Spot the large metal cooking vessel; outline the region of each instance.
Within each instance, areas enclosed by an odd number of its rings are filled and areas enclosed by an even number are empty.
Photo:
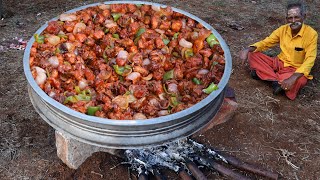
[[[38,113],[47,123],[60,132],[70,135],[81,142],[97,146],[108,148],[126,149],[131,148],[140,148],[158,145],[171,141],[187,137],[196,132],[206,125],[215,115],[223,102],[225,90],[231,73],[232,61],[229,49],[225,42],[218,32],[208,24],[202,20],[191,14],[176,8],[172,8],[174,11],[179,12],[199,22],[206,28],[211,30],[213,34],[217,37],[225,54],[225,60],[226,62],[223,77],[218,85],[219,89],[213,92],[200,102],[189,108],[174,114],[146,120],[114,120],[96,117],[80,113],[63,105],[49,97],[36,83],[32,76],[29,64],[30,50],[35,40],[33,36],[28,43],[24,55],[24,70],[28,83],[29,96],[34,107]],[[135,3],[133,4],[146,4],[164,7],[165,5],[147,2],[137,1],[110,1],[103,4]],[[96,3],[76,8],[67,12],[69,13],[84,9],[91,6],[99,5],[101,3]],[[36,31],[36,34],[40,34],[47,26],[47,23]],[[59,18],[55,18],[51,20],[56,20]]]

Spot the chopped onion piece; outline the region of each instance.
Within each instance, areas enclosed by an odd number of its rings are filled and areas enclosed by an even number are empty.
[[[199,37],[199,33],[195,31],[191,34],[191,39],[194,40],[195,40]]]
[[[168,85],[168,89],[167,89],[169,93],[177,93],[178,92],[178,88],[177,84],[173,83],[171,83]]]
[[[161,50],[164,54],[169,54],[170,52],[170,50],[168,46],[164,46]]]
[[[169,114],[168,110],[161,110],[159,111],[158,112],[158,116],[162,116],[169,115]]]
[[[133,115],[133,119],[137,120],[141,119],[139,120],[146,119],[148,118],[142,113],[136,113]]]
[[[183,30],[186,26],[186,19],[184,17],[182,20],[182,28]]]
[[[160,108],[164,110],[168,110],[168,109],[170,105],[170,104],[169,100],[165,99],[164,100],[160,100]]]
[[[50,44],[55,46],[60,43],[60,37],[59,37],[55,35],[49,35],[47,38],[47,39]]]
[[[143,98],[137,99],[134,103],[133,101],[130,105],[131,108],[135,109],[139,109],[143,106],[145,101],[146,101],[146,97],[141,97]]]
[[[165,32],[165,31],[160,29],[156,29],[154,30],[160,34],[164,34]]]
[[[59,61],[57,56],[53,56],[49,58],[48,61],[49,62],[51,66],[55,68],[59,66]]]
[[[110,61],[110,63],[111,65],[116,64],[116,59],[115,58],[111,58]]]
[[[82,90],[88,86],[88,84],[87,80],[83,79],[79,81],[78,85],[81,90]]]
[[[33,67],[35,68],[37,73],[45,73],[47,72],[43,69],[37,66]]]
[[[148,81],[152,79],[153,76],[154,75],[150,73],[148,76],[144,77],[142,77],[142,79]]]
[[[50,95],[48,96],[52,98],[57,94],[55,92],[51,91],[50,91],[48,95]]]
[[[200,75],[206,74],[210,71],[206,69],[200,69],[198,72],[198,74],[202,74]]]
[[[44,84],[47,78],[46,73],[47,72],[43,69],[39,67],[35,66],[34,68],[35,68],[37,75],[35,79],[36,83],[39,85],[40,85]]]
[[[160,11],[161,10],[160,6],[158,6],[152,5],[152,9],[155,11]]]
[[[141,74],[137,72],[133,72],[129,74],[126,78],[126,79],[130,80],[135,81],[142,76],[141,75]]]
[[[147,58],[143,60],[142,65],[144,65],[145,66],[150,64],[151,63],[150,59]]]
[[[60,21],[73,21],[77,20],[77,16],[74,14],[61,14],[59,17]]]
[[[183,38],[181,40],[180,38],[179,45],[186,48],[192,48],[193,44],[191,42],[187,41]]]
[[[71,43],[67,42],[65,43],[64,44],[66,48],[67,48],[68,52],[72,52],[75,48],[75,46]],[[77,53],[79,52],[77,51],[74,52]],[[77,55],[78,54],[76,54],[76,55]]]
[[[128,53],[128,52],[124,50],[120,50],[117,56],[117,58],[120,58],[125,60],[128,59],[129,54]]]
[[[149,74],[148,70],[146,68],[139,66],[134,66],[133,69],[134,72],[138,72],[143,76],[145,76]]]
[[[107,28],[111,28],[117,26],[117,23],[112,20],[107,19],[106,21],[105,19],[105,25]]]
[[[78,33],[86,29],[86,24],[85,24],[81,22],[78,23],[74,26],[73,33],[74,34]]]
[[[159,101],[157,100],[159,99],[153,98],[149,100],[149,104],[155,106],[155,107],[159,107],[160,105]]]
[[[157,96],[161,99],[159,100],[165,100],[166,98],[165,97],[165,93],[162,93]]]
[[[60,30],[58,34],[59,35],[66,35],[64,31]]]
[[[98,6],[99,8],[103,10],[110,9],[110,5],[102,4]]]
[[[128,102],[129,103],[131,103],[136,101],[137,99],[134,95],[130,94],[128,96],[127,94]]]
[[[77,57],[79,54],[78,49],[75,49],[74,52],[74,53]]]
[[[128,98],[123,96],[124,95],[120,95],[112,99],[112,102],[119,106],[121,109],[127,109],[128,107]]]
[[[142,17],[142,14],[140,10],[136,10],[133,14],[139,17]]]

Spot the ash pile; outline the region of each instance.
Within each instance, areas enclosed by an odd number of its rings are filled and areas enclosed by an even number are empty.
[[[215,171],[224,176],[233,179],[251,179],[250,177],[246,176],[238,171],[232,169],[237,168],[243,171],[247,171],[253,174],[265,177],[269,179],[278,179],[278,174],[261,168],[257,166],[243,162],[236,158],[231,156],[224,155],[206,146],[188,138],[188,139],[181,140],[176,142],[172,142],[162,146],[144,149],[132,149],[121,151],[120,156],[125,157],[125,161],[124,164],[129,164],[129,170],[136,172],[139,180],[155,179],[160,180],[168,179],[161,172],[167,171],[168,169],[174,171],[182,180],[191,180],[193,179],[200,180],[208,179],[201,170],[209,169]],[[232,168],[228,168],[228,166],[232,166]]]

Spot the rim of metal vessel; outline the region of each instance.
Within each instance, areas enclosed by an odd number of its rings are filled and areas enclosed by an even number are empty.
[[[179,9],[172,7],[173,11],[181,13],[195,20],[200,23],[206,28],[212,31],[212,32],[216,37],[219,41],[222,48],[224,52],[225,60],[225,66],[224,73],[218,85],[219,89],[210,93],[207,97],[196,104],[188,108],[176,113],[165,116],[158,117],[145,120],[116,120],[87,115],[76,111],[56,101],[47,95],[37,84],[32,76],[30,66],[29,67],[30,50],[35,40],[33,35],[27,44],[23,59],[24,72],[28,82],[37,94],[45,101],[51,105],[68,114],[83,120],[109,125],[129,126],[136,125],[149,125],[161,123],[168,122],[177,118],[186,116],[199,110],[203,107],[209,103],[218,96],[227,85],[229,79],[231,74],[232,64],[232,60],[229,48],[224,40],[218,32],[214,28],[204,21],[194,15]],[[79,7],[65,12],[66,13],[72,13],[86,8],[103,4],[144,4],[163,7],[167,7],[167,5],[143,1],[107,1],[109,2],[97,3],[91,4]],[[47,22],[39,28],[34,34],[40,34],[47,26],[49,22]],[[57,20],[59,17],[55,17],[48,21]]]

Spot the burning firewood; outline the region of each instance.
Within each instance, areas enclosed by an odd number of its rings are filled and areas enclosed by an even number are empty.
[[[199,167],[206,167],[214,170],[225,176],[235,179],[251,179],[243,175],[228,168],[221,164],[228,164],[240,169],[243,170],[273,179],[278,179],[278,174],[271,172],[241,161],[234,157],[223,155],[191,139],[186,139],[167,144],[162,146],[143,149],[130,149],[122,151],[119,156],[125,157],[126,163],[130,165],[130,168],[138,173],[139,179],[147,179],[151,174],[159,179],[164,179],[158,170],[169,169],[175,172],[183,179],[192,179],[192,175],[196,180],[204,180],[208,178],[199,170]]]

